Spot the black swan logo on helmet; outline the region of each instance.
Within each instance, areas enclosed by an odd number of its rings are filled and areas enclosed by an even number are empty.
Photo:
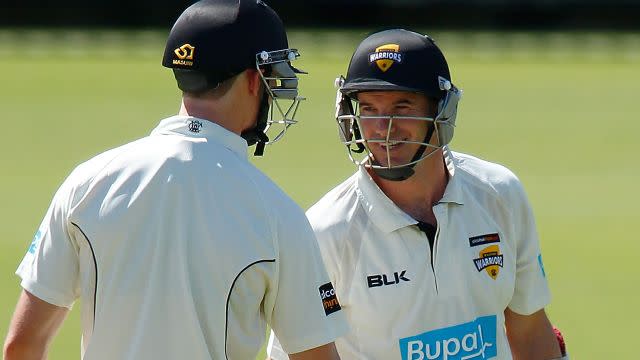
[[[164,67],[172,68],[179,88],[186,92],[199,93],[216,88],[222,82],[250,68],[257,69],[265,88],[261,103],[256,126],[240,134],[250,146],[256,144],[255,155],[262,155],[265,144],[271,144],[281,139],[290,126],[298,122],[294,119],[300,103],[305,98],[298,95],[298,74],[305,73],[292,66],[291,62],[300,56],[298,51],[289,47],[284,25],[276,13],[261,0],[202,0],[193,4],[180,15],[169,34],[162,63]],[[270,139],[267,133],[274,134]]]
[[[370,168],[383,178],[398,181],[405,180],[414,174],[413,167],[418,163],[448,144],[453,136],[458,103],[463,93],[452,84],[448,66],[445,57],[432,39],[425,35],[402,29],[393,29],[375,33],[364,39],[355,50],[349,65],[346,78],[341,76],[336,79],[337,94],[336,101],[336,115],[341,141],[346,145],[349,157],[354,163]],[[357,94],[368,91],[403,91],[422,94],[429,98],[437,100],[437,112],[434,117],[386,114],[371,116],[361,115]],[[427,125],[427,134],[422,141],[411,141],[407,139],[392,139],[391,132],[394,121],[398,122],[403,120],[424,121]],[[410,160],[394,164],[391,160],[390,149],[399,144],[419,144],[418,148]],[[389,122],[386,136],[376,138],[364,136],[362,124],[367,121],[385,119]],[[376,159],[368,146],[375,143],[381,144],[386,151],[386,159]],[[431,139],[434,135],[437,141],[433,143]]]

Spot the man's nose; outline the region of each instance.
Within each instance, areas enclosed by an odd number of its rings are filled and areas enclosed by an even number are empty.
[[[395,129],[395,125],[393,120],[390,116],[382,115],[379,117],[377,117],[373,120],[374,124],[374,128],[378,133],[383,134],[386,136],[387,133],[392,133]]]

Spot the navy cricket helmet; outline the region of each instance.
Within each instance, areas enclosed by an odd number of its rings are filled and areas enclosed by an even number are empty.
[[[222,82],[248,69],[257,69],[265,86],[265,91],[257,121],[257,127],[242,134],[250,146],[257,143],[256,155],[261,155],[264,144],[273,143],[281,138],[289,126],[297,123],[294,119],[300,101],[304,99],[298,95],[298,82],[297,73],[303,73],[292,66],[291,62],[300,56],[298,51],[289,47],[284,25],[276,12],[261,0],[201,0],[188,7],[179,17],[170,31],[163,56],[162,65],[172,69],[179,88],[186,92],[199,93],[216,88]],[[281,130],[271,141],[266,134],[272,125],[281,125]],[[291,100],[290,107],[283,107],[278,103],[279,99]],[[273,120],[274,106],[283,119]],[[269,96],[272,100],[273,105],[269,105]]]
[[[429,36],[402,29],[392,29],[375,33],[363,40],[357,48],[352,56],[341,92],[349,96],[361,91],[401,91],[420,92],[430,97],[439,99],[445,96],[446,92],[440,86],[439,78],[452,82],[447,62],[442,52]]]
[[[401,181],[413,175],[413,166],[446,145],[452,140],[458,102],[463,92],[452,84],[448,64],[442,52],[431,37],[404,29],[390,29],[371,34],[358,45],[350,61],[346,77],[337,77],[336,119],[338,123],[342,142],[346,145],[350,159],[355,163],[372,169],[383,178]],[[403,91],[419,93],[437,101],[438,107],[436,117],[412,117],[413,120],[425,120],[429,126],[426,138],[420,142],[420,146],[411,160],[400,164],[391,164],[381,165],[379,159],[375,159],[367,147],[367,143],[385,143],[387,149],[405,140],[390,140],[389,135],[384,139],[365,139],[360,131],[363,121],[374,119],[388,118],[390,122],[400,121],[401,117],[394,114],[383,116],[360,116],[358,108],[358,93],[368,91]],[[437,137],[437,143],[433,144],[430,139],[434,133]]]

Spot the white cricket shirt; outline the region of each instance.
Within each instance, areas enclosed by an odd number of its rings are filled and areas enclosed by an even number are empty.
[[[77,167],[58,190],[32,244],[17,271],[26,290],[47,302],[69,308],[77,297],[82,297],[83,359],[217,359],[254,359],[264,340],[267,322],[275,330],[288,352],[297,352],[329,343],[346,331],[347,326],[329,282],[313,232],[302,210],[271,181],[248,161],[246,140],[211,122],[191,117],[175,116],[162,121],[150,136],[106,152]]]
[[[349,320],[351,332],[335,341],[342,360],[360,359],[449,359],[512,359],[504,327],[504,311],[507,307],[520,314],[530,314],[543,308],[551,300],[542,265],[534,217],[521,183],[507,168],[445,149],[445,159],[450,176],[443,198],[433,209],[438,222],[433,252],[424,233],[414,224],[418,222],[398,208],[379,188],[363,168],[327,194],[306,213],[319,240],[323,258],[341,304]],[[276,340],[272,340],[271,356],[275,359],[285,359]]]

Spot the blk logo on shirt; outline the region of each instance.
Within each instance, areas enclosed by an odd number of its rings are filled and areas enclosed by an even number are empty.
[[[371,275],[367,276],[367,283],[369,288],[384,286],[398,284],[401,282],[408,282],[411,280],[406,277],[406,270],[402,270],[401,272],[395,272],[392,274],[386,275],[388,274],[381,274]]]

